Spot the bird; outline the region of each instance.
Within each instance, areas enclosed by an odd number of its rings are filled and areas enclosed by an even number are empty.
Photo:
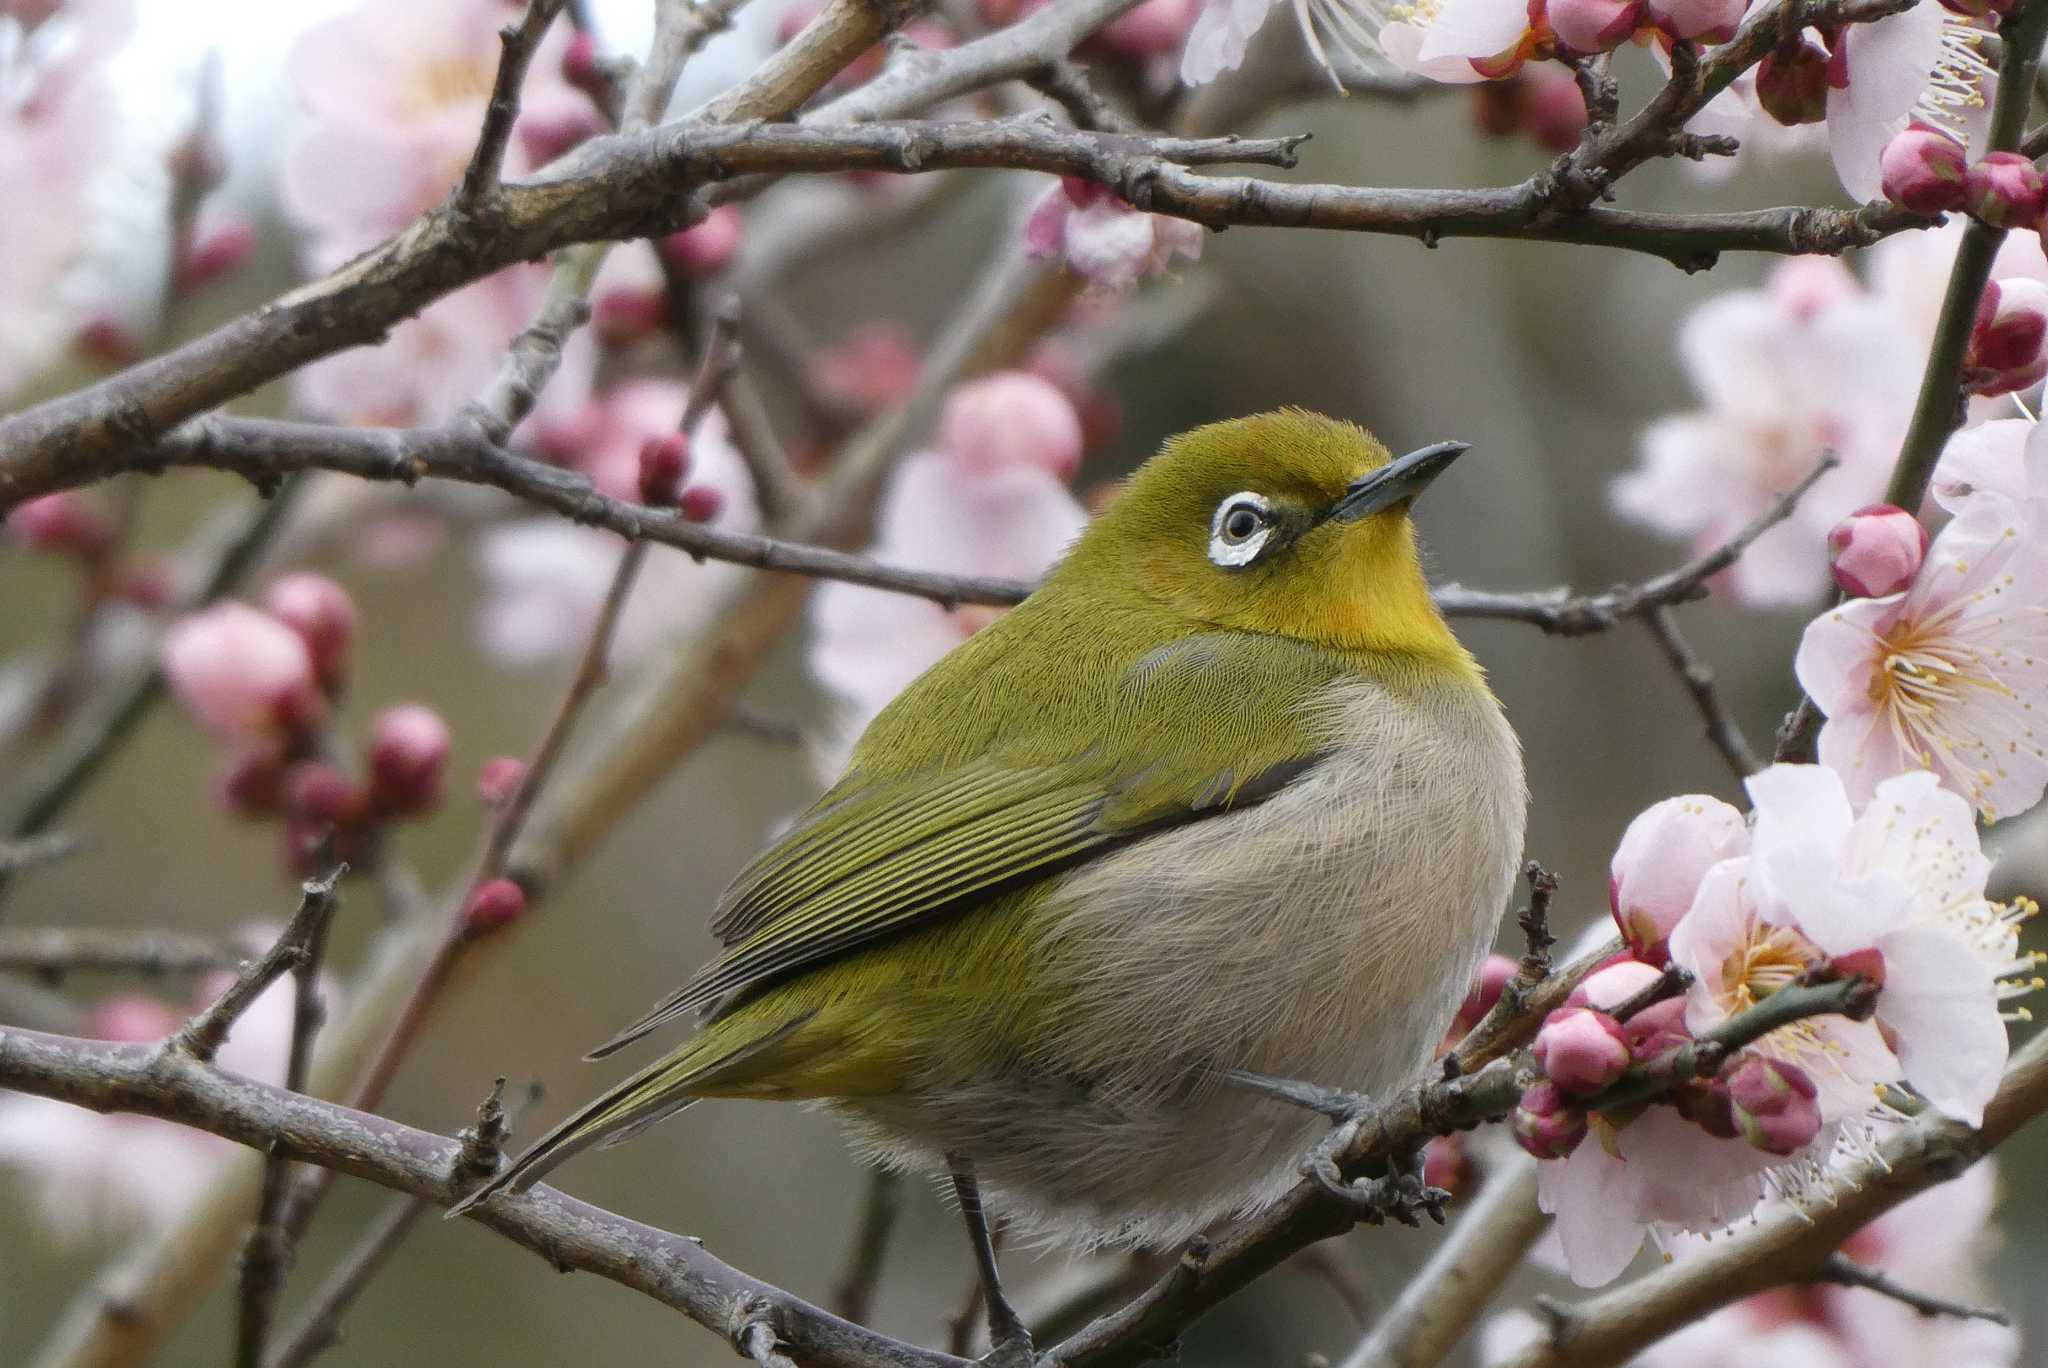
[[[454,1209],[527,1187],[579,1150],[626,1139],[704,1098],[818,1103],[836,1114],[866,1159],[950,1180],[967,1223],[996,1352],[1021,1363],[1030,1339],[1000,1290],[987,1213],[1048,1244],[1164,1247],[1278,1200],[1328,1122],[1285,1100],[1291,1081],[1315,1096],[1371,1098],[1405,1082],[1428,1062],[1495,933],[1521,856],[1527,796],[1519,742],[1485,676],[1433,604],[1409,510],[1417,496],[1468,448],[1443,441],[1399,457],[1355,424],[1290,408],[1191,429],[1142,464],[1030,595],[941,658],[869,723],[838,782],[732,881],[711,922],[725,951],[590,1057],[601,1058],[687,1017],[699,1023],[680,1045],[569,1116]]]

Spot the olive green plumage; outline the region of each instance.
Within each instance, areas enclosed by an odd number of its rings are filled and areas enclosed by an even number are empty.
[[[1144,907],[1144,887],[1197,877],[1209,857],[1313,880],[1293,902],[1319,910],[1358,880],[1356,849],[1436,859],[1428,828],[1467,808],[1486,832],[1454,844],[1486,868],[1416,883],[1447,889],[1441,936],[1358,932],[1359,912],[1333,906],[1336,930],[1305,920],[1303,953],[1359,954],[1362,977],[1330,977],[1327,995],[1378,975],[1403,994],[1462,981],[1496,917],[1520,838],[1520,761],[1477,668],[1431,606],[1405,511],[1410,490],[1355,494],[1389,463],[1385,449],[1352,426],[1289,410],[1180,437],[1140,471],[1031,598],[944,657],[873,720],[838,784],[732,882],[712,920],[726,952],[597,1053],[606,1054],[681,1016],[703,1013],[705,1024],[679,1048],[564,1122],[493,1184],[522,1186],[586,1145],[632,1133],[702,1096],[832,1100],[886,1157],[916,1163],[980,1135],[1017,1162],[989,1155],[1000,1192],[1032,1187],[1032,1154],[1065,1142],[978,1119],[978,1105],[1066,1109],[1074,1126],[1133,1136],[1159,1123],[1162,1099],[1207,1097],[1206,1065],[1264,1064],[1256,1003],[1273,1000],[1270,1036],[1293,1030],[1288,985],[1319,981],[1276,944],[1257,982],[1237,985],[1193,948],[1215,919],[1199,882],[1175,900],[1190,920],[1176,931],[1176,906]],[[1191,1009],[1143,1002],[1149,967],[1239,997],[1248,1020],[1186,1021],[1179,1041],[1146,1049],[1144,1022]],[[1155,1228],[1176,1202],[1124,1201],[1112,1191],[1079,1198],[1092,1231],[1113,1233],[1122,1206]],[[1456,994],[1407,1012],[1439,1031]],[[1130,897],[1133,910],[1091,930],[1077,898],[1100,915]],[[1212,1156],[1219,1165],[1265,1155],[1264,1138]],[[1127,925],[1157,917],[1151,939],[1124,944]],[[1124,1071],[1120,1050],[1148,1052],[1155,1067]],[[1054,1190],[1024,1196],[1052,1212],[1067,1201]],[[1319,784],[1331,795],[1293,817],[1288,814]],[[1387,812],[1406,793],[1418,821]],[[1098,981],[1123,976],[1130,986],[1100,993]]]

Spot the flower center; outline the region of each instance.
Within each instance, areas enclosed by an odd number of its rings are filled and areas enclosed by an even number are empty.
[[[1970,17],[1942,9],[1942,45],[1932,72],[1912,111],[1912,118],[1946,132],[1960,143],[1967,143],[1967,112],[1985,107],[1985,90],[1996,71],[1977,50],[1987,33]]]
[[[415,111],[421,114],[431,113],[462,102],[488,98],[492,85],[492,71],[488,67],[467,59],[441,59],[423,63],[413,69],[409,91]]]
[[[1752,922],[1747,933],[1724,962],[1723,976],[1730,1014],[1741,1012],[1795,982],[1821,958],[1814,946],[1797,932],[1789,928]]]

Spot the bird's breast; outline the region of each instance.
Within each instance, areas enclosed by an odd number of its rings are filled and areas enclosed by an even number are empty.
[[[1334,685],[1314,706],[1325,758],[1263,803],[1153,835],[1073,872],[1046,902],[1045,985],[1063,1008],[1053,1052],[1060,1066],[1137,1093],[1185,1087],[1189,1075],[1231,1067],[1374,1091],[1394,1084],[1429,1057],[1489,942],[1508,895],[1521,846],[1526,799],[1519,747],[1490,693],[1461,681],[1421,695],[1396,695],[1362,679]]]

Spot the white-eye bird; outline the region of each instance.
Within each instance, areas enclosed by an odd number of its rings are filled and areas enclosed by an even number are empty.
[[[823,1102],[878,1161],[952,1176],[968,1216],[999,1348],[1029,1344],[996,1287],[980,1197],[1023,1231],[1079,1242],[1168,1243],[1278,1198],[1328,1123],[1233,1080],[1284,1079],[1373,1096],[1404,1082],[1429,1059],[1495,931],[1520,855],[1527,796],[1518,742],[1478,667],[1432,604],[1409,515],[1410,502],[1465,449],[1446,442],[1397,459],[1357,426],[1292,409],[1200,428],[1175,439],[1141,468],[1028,600],[948,653],[873,720],[839,782],[731,884],[712,923],[726,951],[596,1055],[688,1016],[701,1023],[675,1050],[567,1118],[468,1202],[529,1184],[581,1148],[630,1135],[704,1097]]]

